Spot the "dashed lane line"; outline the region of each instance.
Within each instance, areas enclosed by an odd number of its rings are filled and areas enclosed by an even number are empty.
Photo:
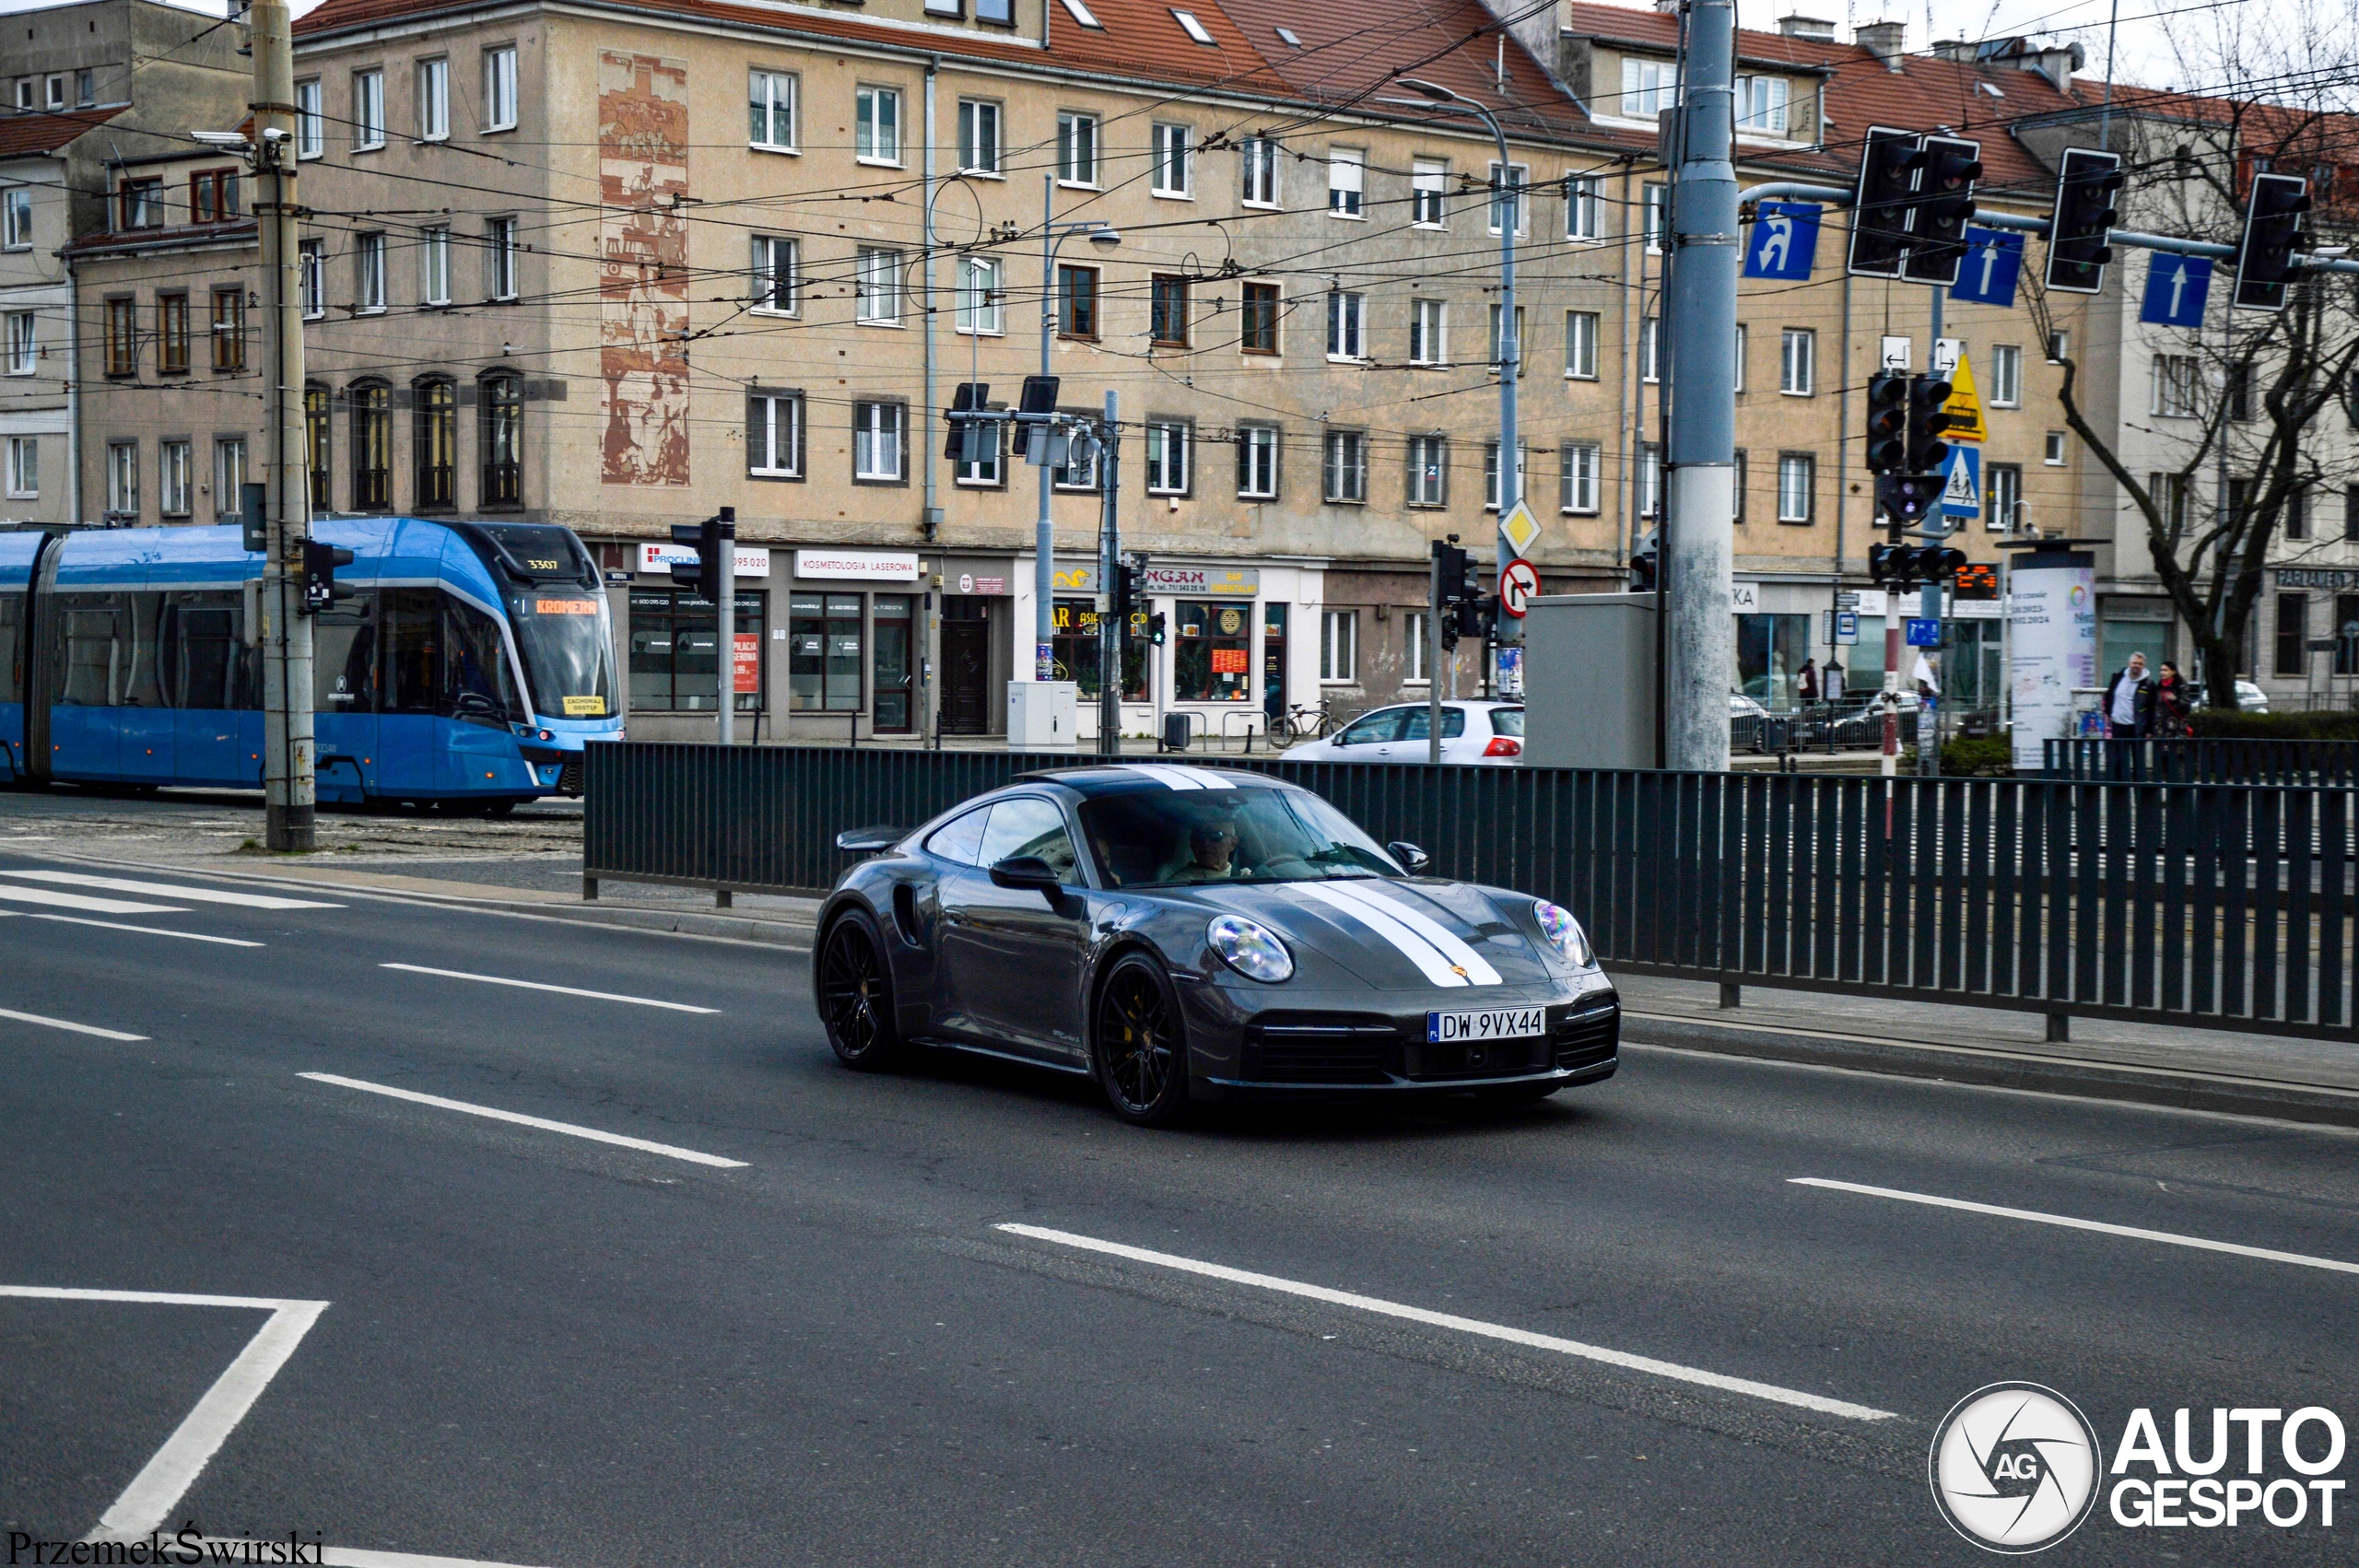
[[[689,1149],[444,1097],[324,1072],[306,1071],[298,1075],[310,1081],[644,1152],[718,1168],[745,1168],[748,1163]]]
[[[147,1036],[13,1010],[0,1009],[0,1017],[37,1025],[122,1042],[138,1042],[147,1040]]]

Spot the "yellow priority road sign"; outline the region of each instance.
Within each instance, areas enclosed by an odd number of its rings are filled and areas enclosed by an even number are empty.
[[[1952,422],[1942,437],[1944,441],[1982,441],[1987,439],[1987,430],[1976,386],[1966,357],[1961,352],[1954,368],[1947,374],[1953,392],[1942,407]]]
[[[1500,521],[1499,531],[1510,545],[1517,557],[1529,556],[1531,544],[1540,536],[1542,531],[1526,500],[1520,497],[1517,504]]]

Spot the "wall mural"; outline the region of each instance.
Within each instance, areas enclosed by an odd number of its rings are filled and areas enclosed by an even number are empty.
[[[606,50],[599,56],[601,211],[601,374],[604,383],[603,484],[683,486],[690,484],[690,395],[686,339],[688,329],[687,225],[673,201],[688,193],[688,114],[686,63]]]

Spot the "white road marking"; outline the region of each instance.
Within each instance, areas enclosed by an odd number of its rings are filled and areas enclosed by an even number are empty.
[[[559,1133],[720,1168],[745,1168],[748,1163],[676,1146],[608,1132],[603,1130],[323,1072],[307,1071],[298,1074],[306,1080],[413,1102],[448,1110]]]
[[[0,1017],[122,1042],[135,1042],[147,1040],[147,1036],[116,1031],[28,1012],[0,1009]]]
[[[214,888],[180,885],[65,872],[0,869],[0,876],[65,885],[176,898],[191,902],[209,903],[275,910],[346,907],[336,904]]]
[[[398,963],[385,963],[380,966],[393,970],[537,990],[582,998],[634,1004],[701,1014],[718,1013],[718,1009],[652,999],[559,986],[552,984]]]
[[[1344,896],[1330,884],[1315,882],[1297,882],[1283,884],[1297,895],[1310,898],[1349,914],[1412,961],[1434,985],[1445,988],[1465,988],[1472,983],[1469,976],[1459,973],[1447,956],[1402,921],[1394,919],[1386,908]]]
[[[322,1546],[315,1560],[330,1568],[520,1568],[520,1565],[444,1556]],[[268,1555],[268,1543],[251,1543],[241,1539],[205,1537],[205,1550],[209,1552],[217,1545],[228,1555],[219,1560],[231,1562],[267,1562],[274,1560]],[[240,1555],[252,1544],[262,1547],[261,1554],[250,1557]],[[176,1539],[168,1535],[164,1538],[168,1547]],[[279,1549],[285,1550],[283,1538]]]
[[[329,1302],[180,1293],[0,1285],[0,1297],[252,1308],[270,1311],[271,1316],[99,1522],[91,1539],[132,1539],[159,1529],[213,1457],[292,1354]]]
[[[27,918],[99,928],[257,949],[267,944],[261,942],[177,930],[42,913],[30,915]]]
[[[1047,1228],[1003,1222],[993,1228],[1008,1234],[1388,1316],[1581,1358],[1670,1379],[1707,1387],[1831,1415],[1868,1422],[1896,1419],[1896,1413],[1816,1395],[1477,1319],[1470,1318]]]
[[[188,910],[180,907],[110,899],[60,892],[45,888],[11,886],[0,883],[0,899],[76,909],[91,913],[123,914],[182,913]]]
[[[2259,1247],[2166,1232],[1824,1178],[1798,1177],[1788,1179],[1793,1184],[2143,1240],[2333,1271],[2359,1274],[2359,1263]]]

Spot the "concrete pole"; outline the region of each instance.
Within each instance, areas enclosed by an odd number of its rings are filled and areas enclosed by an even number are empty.
[[[1105,393],[1101,448],[1102,520],[1098,596],[1106,605],[1099,617],[1100,693],[1100,755],[1120,755],[1123,642],[1127,628],[1127,616],[1118,613],[1114,589],[1120,562],[1118,436],[1119,393],[1110,390]],[[1073,439],[1084,439],[1077,429]]]
[[[734,508],[723,507],[718,510],[725,524],[721,541],[722,561],[716,602],[718,662],[719,666],[718,743],[724,748],[734,744]],[[827,652],[824,644],[825,619],[823,607],[823,670]],[[858,715],[855,709],[851,721],[856,735]]]
[[[269,497],[268,540],[263,597],[266,615],[264,786],[267,848],[304,853],[314,848],[316,803],[312,626],[302,612],[304,545],[310,535],[310,501],[301,394],[305,377],[299,281],[291,16],[285,0],[256,0],[249,13],[253,76],[254,157],[263,191],[257,214],[262,268],[268,293],[264,363],[269,425],[265,477]]]
[[[1051,517],[1052,469],[1045,464],[1037,466],[1038,481],[1035,585],[1036,618],[1035,681],[1049,682],[1053,678],[1053,532]],[[1054,257],[1056,240],[1053,207],[1054,170],[1043,175],[1043,252],[1042,298],[1039,336],[1039,375],[1050,374],[1051,334],[1057,305]],[[1034,427],[1028,439],[1036,441],[1048,439],[1048,427]]]
[[[1440,544],[1432,545],[1427,627],[1428,659],[1428,763],[1438,766],[1441,760],[1442,719],[1441,707],[1441,667],[1445,655],[1441,621],[1444,614]]]
[[[1734,0],[1695,0],[1690,12],[1687,80],[1683,85],[1681,153],[1672,218],[1672,268],[1664,314],[1671,337],[1670,474],[1661,568],[1669,601],[1664,691],[1666,766],[1673,769],[1723,771],[1729,765],[1728,691],[1736,663],[1731,603],[1734,494],[1734,337],[1738,264],[1738,191],[1732,165]]]

